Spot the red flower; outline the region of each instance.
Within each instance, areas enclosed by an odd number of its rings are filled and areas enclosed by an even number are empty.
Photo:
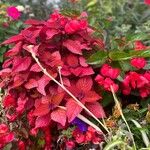
[[[21,15],[17,8],[15,6],[11,6],[7,8],[7,12],[8,16],[15,20],[18,20]]]
[[[3,106],[6,108],[14,107],[16,105],[16,101],[14,97],[11,95],[7,95],[3,100]]]
[[[150,5],[150,0],[144,0],[144,2],[146,5]]]
[[[116,83],[115,85],[115,83],[112,79],[108,78],[105,78],[100,75],[97,75],[95,79],[96,83],[97,81],[99,85],[103,86],[106,91],[111,91],[110,85],[111,86],[112,86],[114,90],[114,92],[117,92],[119,87]]]
[[[108,77],[114,79],[116,79],[120,73],[120,70],[116,68],[113,68],[107,64],[104,64],[101,69],[100,72],[103,76]]]
[[[146,48],[146,46],[140,41],[135,41],[134,45],[134,49],[138,51],[139,50],[145,50]]]
[[[86,142],[85,141],[85,136],[77,127],[73,132],[73,136],[75,139],[75,141],[79,144]]]
[[[66,141],[65,145],[66,143],[66,149],[69,150],[73,150],[75,146],[75,142],[71,140],[67,141]]]
[[[143,58],[133,58],[131,61],[131,65],[138,69],[140,69],[144,68],[146,64],[146,60]]]
[[[130,73],[126,75],[123,81],[122,87],[123,89],[123,94],[127,95],[130,94],[132,88],[133,89],[138,89],[140,90],[140,94],[143,98],[144,97],[149,94],[149,86],[150,82],[149,79],[146,78],[147,75],[145,76],[141,74],[139,74],[135,72],[128,72]]]
[[[113,68],[107,64],[104,64],[100,70],[100,74],[104,75],[103,76],[99,75],[97,75],[95,79],[97,83],[98,82],[101,86],[103,86],[105,90],[110,91],[111,91],[111,90],[110,86],[112,86],[114,90],[114,92],[117,92],[119,87],[112,79],[116,79],[120,73],[120,70],[116,68]]]
[[[14,133],[13,132],[9,132],[8,126],[5,124],[0,124],[0,148],[4,148],[2,147],[9,143],[13,141],[14,139]]]
[[[23,141],[19,141],[18,144],[18,150],[26,150],[26,147],[24,142]]]
[[[8,128],[6,124],[0,124],[0,135],[3,134],[7,133],[9,129]]]

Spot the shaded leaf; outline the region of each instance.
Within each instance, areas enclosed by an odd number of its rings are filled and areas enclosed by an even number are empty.
[[[106,117],[104,110],[101,104],[97,102],[93,102],[95,103],[87,103],[86,106],[89,110],[90,111],[98,118],[102,118]]]
[[[107,56],[107,52],[103,51],[99,51],[95,53],[88,58],[87,63],[93,65],[103,65],[101,64],[105,63],[105,61],[106,61],[108,57]]]

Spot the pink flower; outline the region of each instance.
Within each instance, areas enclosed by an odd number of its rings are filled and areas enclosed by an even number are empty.
[[[150,0],[144,0],[144,2],[146,5],[150,5]]]
[[[18,20],[19,19],[21,15],[17,8],[15,6],[11,6],[7,8],[7,13],[9,17],[10,17],[14,20]]]
[[[116,79],[120,73],[120,70],[116,68],[113,68],[107,64],[104,64],[101,69],[100,72],[103,76],[113,78],[111,79]]]
[[[143,58],[133,58],[131,61],[131,65],[136,68],[139,69],[140,69],[144,68],[146,64],[146,60]]]

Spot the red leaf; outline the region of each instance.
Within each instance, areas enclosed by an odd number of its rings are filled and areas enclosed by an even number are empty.
[[[82,77],[94,74],[94,72],[92,68],[90,67],[80,67],[76,68],[70,68],[71,73],[75,75],[76,76]]]
[[[85,102],[94,102],[100,99],[101,97],[94,91],[88,91],[85,96],[84,99]]]
[[[46,95],[45,88],[46,86],[50,81],[51,80],[48,76],[44,75],[36,82],[38,82],[38,86],[37,89],[41,94]]]
[[[63,42],[63,46],[64,46],[70,51],[75,54],[83,55],[82,54],[81,48],[82,50],[81,43],[79,41],[69,40],[65,40],[67,41]]]
[[[71,54],[69,56],[68,54],[67,61],[68,65],[74,68],[80,65],[79,64],[78,56]]]
[[[46,31],[47,39],[50,39],[55,35],[59,33],[59,31],[55,29],[49,29]]]
[[[37,72],[41,72],[41,69],[37,63],[35,64],[31,67],[30,71]]]
[[[87,103],[86,106],[97,118],[102,118],[106,117],[104,110],[101,104],[97,102],[93,103]]]
[[[62,93],[58,93],[52,97],[51,102],[52,103],[58,106],[61,102],[64,97],[64,92],[60,92]]]
[[[33,79],[31,79],[24,85],[26,89],[31,89],[37,87],[38,87],[38,85],[37,80]]]
[[[24,74],[19,74],[15,75],[14,80],[14,82],[11,88],[13,88],[17,87],[21,85],[26,81],[29,74],[28,73],[28,72]]]
[[[59,108],[55,110],[51,113],[51,119],[56,122],[60,123],[62,126],[65,126],[66,120],[66,111],[60,108]]]
[[[4,76],[9,74],[13,71],[9,68],[4,68],[6,69],[0,70],[0,76]]]
[[[27,28],[21,31],[22,34],[25,39],[31,43],[36,44],[36,38],[38,37],[41,30],[41,29],[34,27],[31,27]]]
[[[7,44],[14,43],[20,41],[24,39],[22,35],[16,35],[14,36],[13,36],[3,42],[2,44]]]
[[[31,58],[26,56],[27,57],[21,58],[23,57],[15,57],[13,61],[13,66],[12,70],[15,72],[17,72],[24,71],[28,69],[31,63]]]
[[[44,24],[44,21],[37,20],[33,19],[29,19],[25,21],[25,24],[32,25],[40,25]]]
[[[78,80],[76,85],[78,89],[80,89],[84,91],[85,92],[90,91],[92,87],[93,83],[92,78],[90,77],[84,77],[82,78],[81,78]]]
[[[5,54],[6,57],[14,56],[14,55],[18,54],[20,50],[21,50],[22,42],[18,42],[14,47],[7,52]]]
[[[49,125],[51,120],[50,114],[48,114],[37,118],[35,122],[35,128],[45,127]]]
[[[12,66],[12,60],[14,59],[10,58],[6,60],[5,60],[2,66],[2,68],[6,68],[10,67],[11,64]]]
[[[82,106],[81,108],[74,100],[71,99],[67,101],[66,106],[67,109],[66,112],[68,119],[69,122],[72,122],[78,115],[82,110]]]
[[[41,103],[40,105],[36,107],[33,113],[34,116],[42,116],[48,114],[50,110],[49,108],[49,104],[48,103],[44,104]]]

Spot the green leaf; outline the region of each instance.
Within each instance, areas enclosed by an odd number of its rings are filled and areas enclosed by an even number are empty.
[[[135,32],[132,36],[131,33],[129,36],[128,34],[126,38],[128,42],[129,41],[132,42],[130,41],[143,40],[148,39],[150,36],[148,34],[144,33],[139,33],[135,34]]]
[[[150,144],[150,142],[148,137],[145,131],[141,130],[140,130],[143,140],[143,141],[147,148]],[[142,127],[136,120],[132,119],[131,120],[137,128],[141,129]]]
[[[101,64],[105,63],[106,59],[107,61],[108,55],[107,57],[107,52],[103,51],[97,51],[97,52],[90,56],[88,60],[87,59],[88,64],[93,65],[103,65]]]
[[[129,53],[121,51],[113,51],[109,53],[110,60],[111,59],[114,61],[127,60],[132,58],[132,57]]]
[[[128,144],[121,140],[116,140],[114,141],[113,141],[109,143],[105,146],[103,150],[113,150],[113,148],[115,148],[117,146],[122,145],[126,145]],[[131,149],[133,148],[129,147],[127,148]]]
[[[75,17],[80,16],[81,12],[80,14],[80,11],[71,9],[63,9],[62,11],[61,9],[61,14],[65,15],[63,16],[71,17]]]
[[[126,60],[124,61],[118,61],[122,70],[126,72],[127,71],[134,70],[134,67],[131,66],[130,61]]]
[[[146,70],[150,70],[150,60],[148,60],[146,66],[142,69]]]
[[[105,107],[112,103],[113,102],[113,98],[111,94],[107,92],[102,92],[103,101],[102,99],[101,103],[103,107]]]
[[[129,50],[128,52],[120,51],[119,50],[110,52],[109,54],[109,58],[113,60],[114,61],[128,60],[136,57],[150,57],[150,49],[146,50],[139,51]]]
[[[94,6],[97,2],[97,0],[92,0],[86,5],[86,9],[87,8]]]

